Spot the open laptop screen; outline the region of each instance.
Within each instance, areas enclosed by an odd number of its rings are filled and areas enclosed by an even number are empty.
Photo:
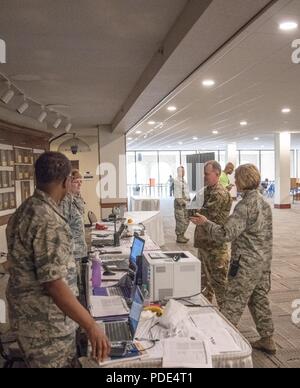
[[[130,258],[130,263],[136,265],[137,265],[137,258],[138,256],[142,256],[144,248],[145,242],[144,240],[138,237],[134,237],[133,244],[131,249]]]
[[[136,287],[136,288],[131,308],[129,316],[129,322],[130,328],[132,335],[133,340],[137,329],[140,318],[140,316],[143,310],[144,304],[144,298],[139,287]]]

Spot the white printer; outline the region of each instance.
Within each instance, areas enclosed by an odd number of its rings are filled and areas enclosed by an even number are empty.
[[[194,256],[189,252],[159,252],[144,252],[142,270],[142,284],[148,290],[149,296],[151,302],[171,298],[179,298],[192,296],[201,293],[201,263],[199,259]]]

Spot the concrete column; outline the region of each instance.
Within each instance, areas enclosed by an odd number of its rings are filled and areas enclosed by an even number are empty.
[[[230,162],[234,164],[237,168],[238,160],[237,143],[231,143],[227,145],[226,154],[226,163]]]
[[[116,206],[127,206],[127,185],[126,162],[126,140],[124,134],[116,133],[117,132],[112,133],[110,127],[106,126],[99,126],[98,130],[99,150],[99,161],[98,174],[100,178],[98,190],[98,195],[100,199],[100,204],[102,217],[106,217],[110,214],[113,207]]]
[[[233,163],[236,168],[238,164],[238,156],[237,147],[237,143],[231,143],[227,145],[226,154],[226,163],[230,163],[229,162]],[[237,190],[235,185],[230,192],[232,198],[236,199],[237,197]],[[231,183],[234,184],[235,184],[235,174],[233,173],[229,178]]]
[[[291,134],[286,132],[275,134],[275,177],[276,175],[275,184],[275,208],[280,209],[291,209],[290,184],[290,166],[291,158],[290,154],[291,144]]]

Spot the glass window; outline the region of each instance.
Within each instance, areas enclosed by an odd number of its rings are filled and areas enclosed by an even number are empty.
[[[173,178],[176,178],[177,174],[177,169],[180,165],[180,152],[178,151],[169,151],[171,152],[166,151],[162,151],[160,152],[159,153],[159,183],[162,184],[167,184],[170,176],[171,174]]]
[[[219,151],[219,160],[218,160],[222,168],[222,170],[224,170],[226,165],[226,151]]]
[[[274,151],[261,151],[261,176],[262,180],[268,179],[270,181],[275,181],[275,155]]]
[[[260,168],[260,161],[259,156],[259,152],[258,150],[256,151],[240,151],[240,163],[241,165],[251,163],[249,164],[254,164],[259,170]]]
[[[291,150],[291,158],[290,162],[291,164],[290,177],[292,178],[296,178],[296,164],[295,151],[293,150]]]
[[[150,185],[150,179],[151,181],[151,185],[158,185],[158,163],[157,152],[137,152],[136,154],[137,162],[136,160],[137,178],[137,184],[142,185]]]

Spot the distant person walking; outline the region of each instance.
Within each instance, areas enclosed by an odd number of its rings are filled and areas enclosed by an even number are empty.
[[[170,175],[168,180],[169,190],[170,197],[173,197],[174,195],[174,177],[173,179],[172,175]]]

